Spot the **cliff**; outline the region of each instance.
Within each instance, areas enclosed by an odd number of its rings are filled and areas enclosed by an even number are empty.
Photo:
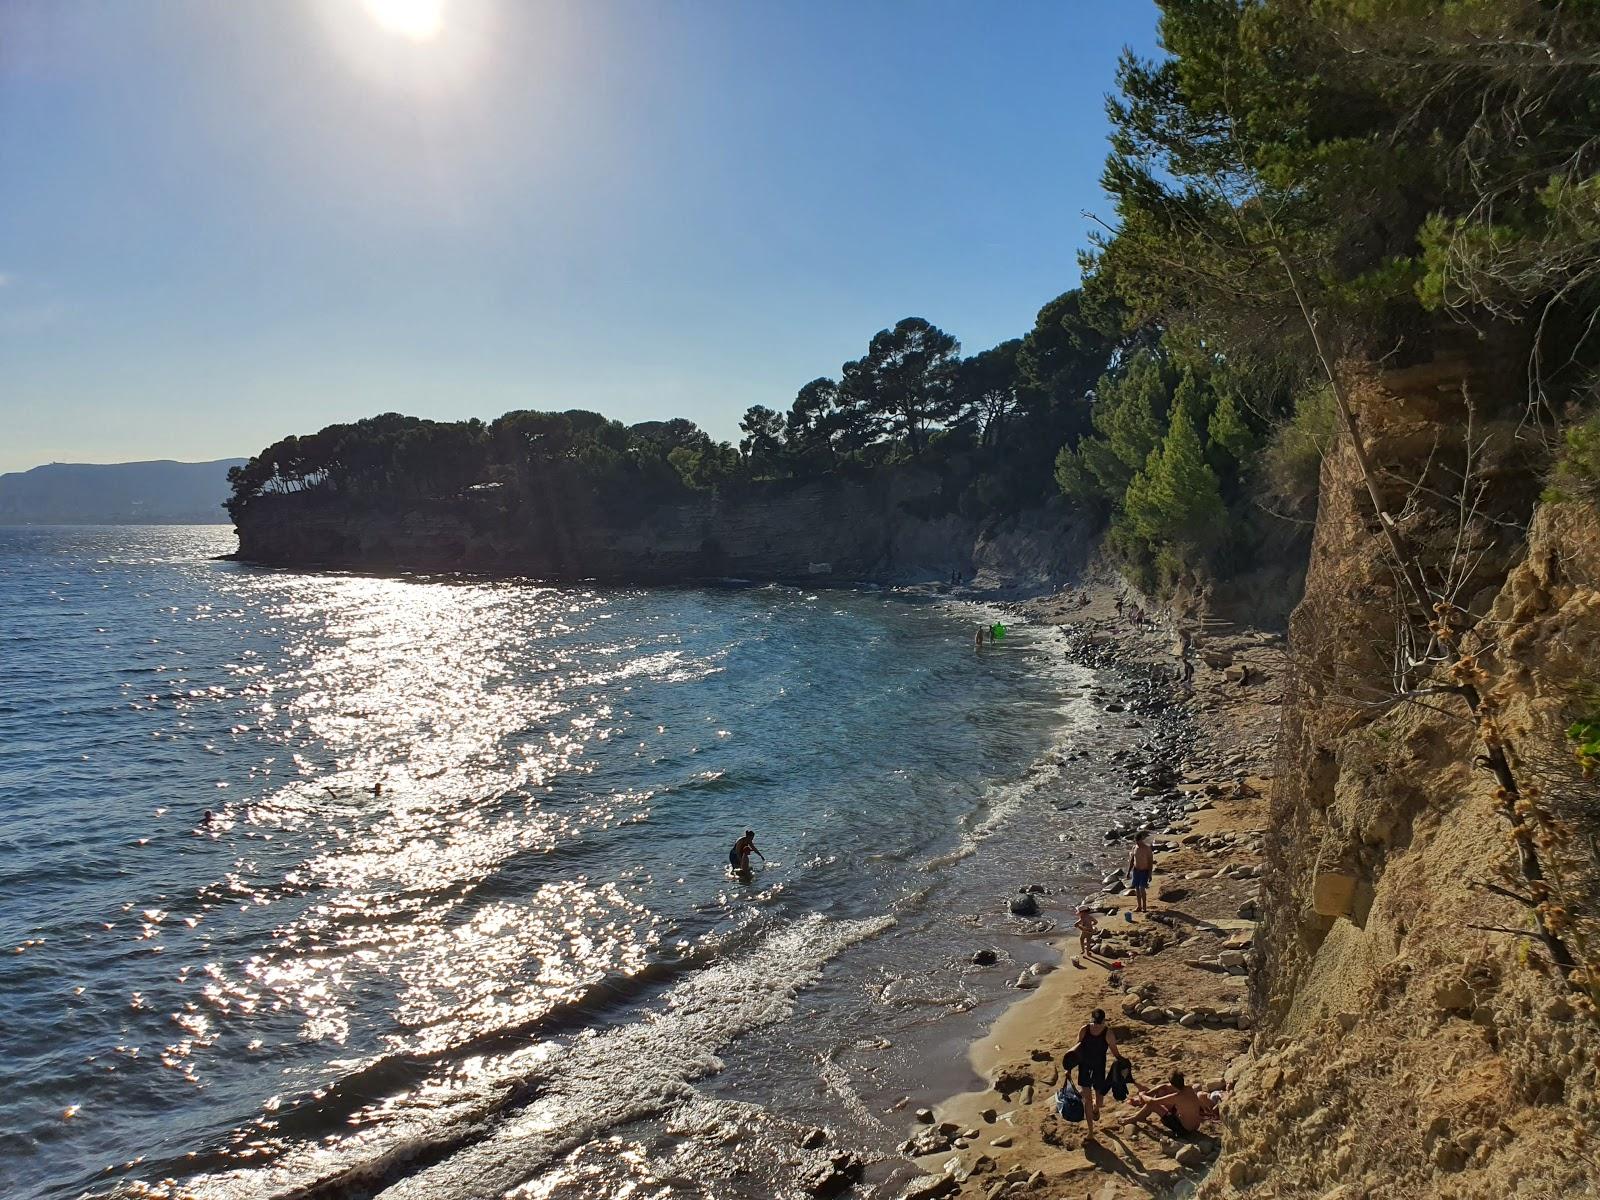
[[[418,503],[404,509],[367,507],[311,493],[259,496],[235,515],[240,559],[265,564],[359,569],[511,573],[542,578],[672,583],[733,578],[764,581],[807,579],[896,583],[947,579],[953,570],[976,575],[980,583],[1029,589],[1052,587],[1075,577],[1087,552],[1089,529],[1059,501],[999,522],[980,523],[947,511],[937,472],[906,469],[748,487],[722,494],[708,492],[639,509],[597,498],[561,497],[559,503],[519,504],[500,490],[471,491],[459,499]]]
[[[0,524],[220,524],[227,518],[221,506],[229,491],[227,471],[247,460],[229,459],[191,464],[167,460],[110,464],[49,464],[26,471],[0,474]]]
[[[1529,906],[1510,896],[1535,892],[1509,831],[1523,820],[1557,899],[1577,912],[1593,903],[1594,786],[1579,774],[1563,730],[1593,698],[1600,641],[1600,523],[1591,504],[1536,502],[1539,481],[1512,411],[1497,423],[1467,409],[1467,395],[1516,395],[1515,385],[1462,363],[1436,365],[1355,381],[1369,451],[1383,473],[1402,533],[1459,598],[1457,644],[1439,665],[1395,686],[1396,655],[1420,650],[1396,643],[1396,582],[1349,446],[1326,459],[1307,590],[1290,623],[1292,681],[1285,707],[1267,842],[1268,863],[1253,974],[1259,1032],[1227,1106],[1223,1155],[1201,1191],[1202,1197],[1546,1197],[1594,1194],[1600,1175],[1592,1143],[1600,1128],[1600,1038],[1585,997],[1565,979],[1534,932]],[[1510,796],[1489,766],[1491,747],[1503,747],[1523,797]],[[1473,680],[1483,705],[1476,717],[1455,685]],[[1465,428],[1481,451],[1467,464]],[[1487,486],[1461,489],[1463,475]]]

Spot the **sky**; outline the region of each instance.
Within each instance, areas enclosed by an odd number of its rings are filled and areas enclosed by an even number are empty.
[[[729,439],[750,404],[786,409],[800,385],[861,354],[873,333],[908,315],[929,318],[975,352],[1028,330],[1040,305],[1075,284],[1092,215],[1112,216],[1099,182],[1107,130],[1104,106],[1121,48],[1156,52],[1152,0],[177,0],[6,0],[0,7],[0,472],[46,463],[244,457],[282,436],[390,410],[439,419],[491,418],[512,408],[591,408],[628,422],[682,415]]]

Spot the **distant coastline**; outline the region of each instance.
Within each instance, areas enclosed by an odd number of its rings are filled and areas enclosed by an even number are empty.
[[[222,506],[229,492],[228,472],[247,460],[231,458],[204,462],[161,460],[110,464],[51,463],[25,471],[0,474],[0,525],[224,525],[229,520]]]

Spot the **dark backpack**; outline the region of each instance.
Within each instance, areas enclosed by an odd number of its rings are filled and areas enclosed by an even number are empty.
[[[1063,1085],[1056,1098],[1056,1114],[1069,1122],[1080,1122],[1084,1120],[1085,1110],[1081,1095],[1069,1079]]]

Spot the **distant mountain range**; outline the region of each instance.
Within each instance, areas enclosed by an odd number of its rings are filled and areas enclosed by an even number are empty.
[[[244,464],[246,459],[232,458],[198,463],[165,460],[111,464],[76,464],[54,463],[19,472],[0,474],[0,524],[197,524],[226,523],[229,519],[221,506],[230,491],[226,476],[231,467]]]

